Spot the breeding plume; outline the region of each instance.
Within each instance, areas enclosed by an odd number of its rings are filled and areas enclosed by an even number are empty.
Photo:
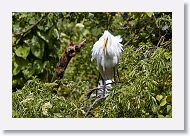
[[[102,77],[103,83],[103,87],[104,87],[102,96],[104,97],[105,96],[106,82],[110,82],[115,74],[116,74],[116,67],[119,61],[119,58],[121,53],[123,49],[123,45],[119,42],[122,42],[122,40],[121,36],[113,36],[110,32],[106,30],[104,33],[94,45],[92,51],[92,60],[95,59],[96,59],[97,63],[97,67]]]

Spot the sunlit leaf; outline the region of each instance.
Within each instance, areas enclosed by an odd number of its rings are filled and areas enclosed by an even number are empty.
[[[154,12],[146,12],[146,14],[150,17],[152,17],[153,13]]]
[[[158,118],[166,118],[162,115],[158,115]]]
[[[167,113],[169,113],[171,111],[172,107],[171,105],[167,105]]]
[[[41,31],[38,31],[37,34],[39,37],[48,43],[49,43],[49,38],[47,34]]]
[[[30,46],[24,45],[23,46],[19,46],[16,50],[15,52],[18,57],[23,57],[21,58],[26,59],[30,52]]]
[[[13,74],[14,76],[17,75],[20,71],[22,67],[18,64],[15,62],[13,62]]]
[[[167,102],[166,100],[167,96],[164,96],[166,97],[162,99],[160,103],[160,106],[164,106]]]
[[[159,102],[163,97],[162,95],[157,95],[156,98]]]
[[[53,29],[53,34],[56,39],[59,39],[59,33],[57,29]]]

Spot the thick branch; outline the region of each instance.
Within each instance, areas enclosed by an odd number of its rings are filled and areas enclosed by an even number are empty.
[[[67,66],[69,63],[72,57],[73,57],[77,54],[76,53],[80,52],[80,48],[84,46],[86,40],[83,40],[82,42],[77,45],[75,45],[71,42],[65,50],[63,55],[61,57],[58,63],[57,64],[55,71],[54,77],[52,79],[52,83],[54,80],[58,80],[62,78],[67,67]]]

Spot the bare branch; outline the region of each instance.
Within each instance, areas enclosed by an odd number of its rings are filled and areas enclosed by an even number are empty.
[[[88,99],[89,99],[92,93],[97,90],[103,89],[103,87],[96,87],[94,88],[89,90],[87,94],[86,95]],[[110,83],[105,84],[107,85],[117,83],[122,83],[120,82],[116,82],[114,81]]]
[[[15,33],[12,35],[18,36],[22,36],[26,33],[30,31],[40,23],[47,14],[44,15],[34,24],[29,28],[23,31]]]
[[[124,46],[125,47],[128,45],[131,40],[131,39],[125,43]]]
[[[93,102],[92,106],[91,104],[87,111],[85,115],[85,117],[88,116],[91,111],[94,107],[96,105],[100,102],[103,102],[101,101],[105,100],[106,97],[101,97],[97,99]]]
[[[76,53],[80,52],[80,48],[84,46],[86,41],[87,40],[84,40],[77,45],[75,45],[71,42],[70,42],[68,47],[65,50],[58,63],[57,64],[55,71],[55,73],[52,79],[52,83],[54,80],[58,80],[62,78],[67,67],[67,66],[69,63],[72,57],[73,57],[77,54]]]
[[[164,40],[165,37],[163,36],[162,35],[156,46],[158,47]]]

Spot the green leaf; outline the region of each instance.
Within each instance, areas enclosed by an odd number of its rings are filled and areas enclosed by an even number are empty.
[[[146,12],[146,14],[150,17],[152,17],[153,13],[154,12]]]
[[[12,73],[13,71],[13,76],[17,75],[26,65],[26,60],[25,60],[22,58],[15,56],[14,55],[12,60],[13,62],[13,66]]]
[[[166,100],[167,96],[165,96],[165,98],[161,100],[160,105],[160,106],[164,106],[167,102]]]
[[[12,36],[12,44],[14,45],[15,44],[17,39],[15,38],[17,37]]]
[[[49,43],[49,38],[47,34],[41,31],[38,31],[37,34],[39,37],[45,41],[47,42],[45,43]]]
[[[32,63],[29,63],[26,67],[22,72],[25,78],[25,79],[29,79],[34,73],[33,66],[32,68]]]
[[[85,29],[82,34],[84,36],[85,36],[90,33],[89,30]]]
[[[162,95],[157,95],[156,98],[159,102],[163,97]]]
[[[167,60],[171,58],[171,54],[167,52],[165,52],[164,55]]]
[[[13,79],[12,82],[12,86],[16,86],[18,83],[19,82],[15,79]]]
[[[38,74],[42,73],[44,69],[43,70],[43,65],[42,61],[38,60],[35,60],[33,64],[33,70],[34,68],[37,74]]]
[[[171,111],[172,107],[171,105],[167,105],[167,113],[169,113]]]
[[[13,25],[13,32],[16,33],[21,31],[22,29],[19,24],[20,23],[17,23]]]
[[[64,117],[60,114],[62,113],[54,113],[54,118],[62,118]]]
[[[167,118],[171,118],[173,116],[169,115],[164,116]]]
[[[164,116],[162,115],[158,115],[158,118],[164,118]]]
[[[45,43],[36,36],[33,36],[32,41],[32,45],[31,50],[33,55],[38,58],[42,59],[42,58],[44,54]]]
[[[52,35],[57,39],[59,39],[59,33],[57,29],[53,29]]]
[[[50,67],[50,62],[49,61],[46,61],[43,63],[43,67],[44,69]]]
[[[15,52],[18,57],[23,57],[21,58],[26,59],[30,52],[30,47],[26,45],[22,45],[24,46],[19,46],[16,50]]]
[[[34,24],[36,23],[35,17],[33,17],[29,20],[29,24],[33,25]]]
[[[156,105],[153,105],[152,108],[152,112],[155,113],[159,110],[158,109]]]
[[[53,24],[52,20],[48,19],[47,22],[47,24],[45,26],[45,31],[49,30],[53,25]]]
[[[81,28],[80,29],[84,28],[84,25],[82,23],[78,23],[75,25],[77,28]]]
[[[172,96],[170,95],[168,95],[166,100],[167,100],[168,103],[172,103]]]
[[[20,65],[15,62],[13,62],[13,72],[12,70],[13,76],[17,75],[20,71],[22,67]]]

